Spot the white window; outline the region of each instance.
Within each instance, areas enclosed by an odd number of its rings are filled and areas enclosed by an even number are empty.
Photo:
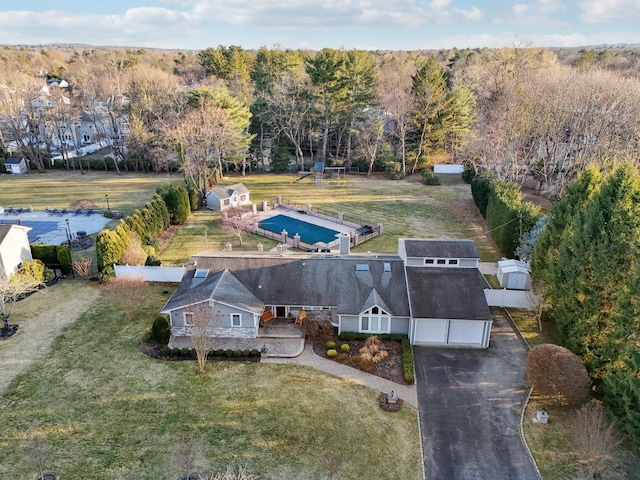
[[[184,325],[187,326],[192,326],[193,324],[193,313],[191,312],[185,312],[183,313],[184,317]]]
[[[456,259],[451,259],[448,261],[449,265],[456,265],[458,264],[458,260]]]
[[[372,307],[372,308],[360,315],[360,331],[368,333],[390,333],[390,315],[377,307]]]
[[[432,264],[434,263],[434,259],[430,258],[426,258],[428,259],[425,259],[425,264]]]
[[[442,265],[446,264],[446,259],[438,259],[437,262],[437,264]]]
[[[231,317],[231,322],[232,326],[236,327],[240,327],[241,325],[241,315],[239,314],[232,314]]]

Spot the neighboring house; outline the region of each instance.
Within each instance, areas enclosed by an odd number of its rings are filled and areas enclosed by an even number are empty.
[[[206,199],[208,208],[219,211],[223,211],[241,206],[250,204],[250,192],[241,182],[227,187],[214,188],[207,193]]]
[[[23,174],[28,172],[28,166],[25,157],[10,157],[5,160],[4,165],[7,173],[19,174]]]
[[[492,319],[483,291],[487,284],[477,268],[478,255],[474,242],[466,240],[419,240],[399,239],[399,254],[279,254],[255,252],[218,252],[202,254],[191,257],[188,268],[179,287],[163,308],[162,313],[169,314],[173,340],[193,334],[193,313],[195,308],[204,308],[210,320],[207,331],[211,337],[258,337],[261,315],[268,310],[278,317],[297,317],[303,309],[308,321],[327,320],[340,331],[407,334],[412,344],[488,348]]]
[[[16,272],[21,264],[26,261],[31,261],[32,257],[28,237],[28,233],[32,228],[13,224],[0,224],[0,278],[6,278]]]
[[[523,290],[531,290],[531,284],[530,271],[528,263],[522,261],[511,259],[506,259],[497,262],[497,278],[501,287],[508,289]]]

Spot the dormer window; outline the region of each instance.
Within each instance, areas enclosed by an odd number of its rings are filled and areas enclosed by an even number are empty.
[[[368,333],[390,333],[390,315],[379,307],[375,306],[360,315],[360,331]]]

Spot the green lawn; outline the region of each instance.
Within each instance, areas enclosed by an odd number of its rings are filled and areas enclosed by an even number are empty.
[[[48,351],[10,384],[0,402],[1,447],[0,478],[32,480],[38,472],[34,463],[28,461],[30,435],[42,432],[48,450],[44,467],[66,479],[180,479],[178,447],[193,430],[198,473],[224,470],[228,464],[245,464],[262,479],[308,479],[329,478],[321,457],[328,452],[341,462],[336,479],[416,479],[421,477],[416,411],[406,405],[400,413],[386,413],[377,406],[377,392],[301,366],[227,362],[209,363],[207,375],[197,377],[195,362],[167,362],[151,359],[140,352],[138,345],[147,333],[151,320],[168,296],[161,293],[165,286],[155,286],[144,298],[143,312],[137,322],[127,322],[119,310],[101,297],[72,325],[63,330]],[[82,295],[85,288],[97,288],[76,280],[75,295]]]
[[[280,194],[285,202],[303,205],[310,203],[314,208],[344,213],[347,218],[355,218],[372,225],[383,223],[383,235],[356,247],[354,251],[396,252],[398,238],[438,238],[445,236],[452,238],[470,238],[476,242],[482,261],[494,261],[500,259],[491,240],[483,232],[484,222],[473,202],[469,185],[463,182],[459,175],[442,175],[442,186],[424,186],[417,175],[401,181],[391,181],[383,178],[348,175],[345,180],[325,179],[322,185],[317,185],[311,176],[297,183],[297,175],[249,175],[245,177],[227,177],[223,185],[242,182],[250,189],[252,201],[260,207],[264,198],[272,205]],[[209,249],[222,250],[227,242],[231,242],[235,250],[256,250],[258,242],[263,244],[266,251],[277,243],[255,235],[247,234],[243,235],[243,248],[239,247],[239,240],[232,232],[221,225],[219,214],[208,210],[204,210],[192,216],[183,228],[175,232],[158,251],[164,263],[178,265],[185,264],[190,255],[203,251],[207,245]],[[205,245],[205,226],[207,230],[207,241]]]
[[[143,205],[152,198],[157,186],[165,182],[179,183],[183,181],[180,174],[150,174],[128,173],[116,174],[112,172],[94,171],[83,174],[65,171],[48,171],[44,174],[34,173],[23,175],[0,175],[0,206],[22,208],[30,206],[37,210],[43,210],[48,206],[52,208],[70,208],[73,202],[85,199],[91,201],[99,208],[107,208],[106,194],[108,196],[110,208],[128,214]]]

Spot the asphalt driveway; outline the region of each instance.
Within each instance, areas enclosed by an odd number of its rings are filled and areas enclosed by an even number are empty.
[[[505,317],[495,314],[489,350],[418,347],[414,349],[418,396],[427,478],[431,480],[534,480],[539,478],[521,442],[518,431],[521,407],[527,392],[525,385],[525,363],[527,350]]]

